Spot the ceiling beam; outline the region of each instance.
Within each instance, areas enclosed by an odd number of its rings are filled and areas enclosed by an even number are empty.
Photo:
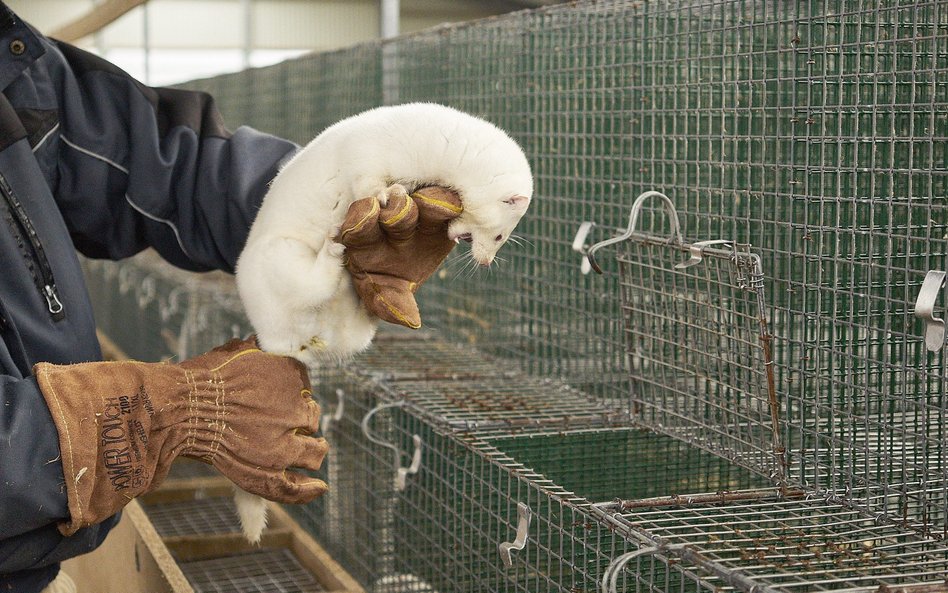
[[[144,4],[148,0],[105,0],[91,9],[87,13],[49,33],[49,36],[66,42],[75,42],[100,30],[138,6]]]

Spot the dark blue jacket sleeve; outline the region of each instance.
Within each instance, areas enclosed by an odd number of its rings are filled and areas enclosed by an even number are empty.
[[[45,401],[34,378],[19,379],[0,374],[0,482],[3,486],[3,503],[0,510],[0,575],[45,567],[60,561],[95,549],[116,521],[117,516],[102,524],[81,530],[72,537],[63,539],[56,525],[69,517],[65,494],[57,431]]]
[[[63,56],[54,82],[60,95],[59,168],[55,196],[78,249],[88,256],[120,259],[151,245],[170,262],[191,270],[221,269],[232,271],[257,210],[279,166],[299,148],[293,143],[242,126],[232,134],[226,129],[211,97],[205,93],[145,87],[106,61],[68,45],[57,43],[50,50],[54,57]]]
[[[36,528],[68,518],[58,440],[58,434],[46,403],[34,378],[18,379],[3,374],[0,379],[0,482],[3,486],[3,503],[0,507],[0,541]]]

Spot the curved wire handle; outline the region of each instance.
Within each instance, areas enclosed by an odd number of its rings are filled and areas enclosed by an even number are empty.
[[[402,401],[379,404],[366,413],[361,423],[363,433],[369,441],[392,450],[395,457],[395,462],[398,466],[394,481],[395,490],[399,492],[404,490],[407,486],[407,475],[415,474],[420,470],[422,441],[421,437],[416,434],[412,435],[414,451],[411,457],[411,464],[407,467],[400,466],[402,452],[397,446],[391,443],[377,438],[370,433],[369,424],[372,417],[381,410],[405,406],[408,402]]]
[[[615,558],[607,567],[602,580],[600,589],[601,593],[617,593],[618,578],[626,564],[635,559],[642,556],[655,554],[661,552],[678,550],[684,548],[684,544],[673,544],[665,546],[641,548],[632,552],[626,553]]]
[[[595,270],[598,274],[602,274],[602,270],[595,259],[595,253],[601,248],[627,240],[635,233],[640,213],[644,206],[645,202],[654,197],[660,198],[664,209],[671,222],[671,231],[668,239],[669,243],[678,244],[683,243],[679,219],[673,203],[665,194],[657,191],[647,191],[638,196],[633,203],[627,228],[621,235],[597,243],[585,250],[586,261],[583,262],[583,274],[588,273],[589,269]],[[583,223],[573,243],[573,250],[583,252],[583,242],[594,223]]]
[[[134,285],[133,278],[135,271],[131,265],[126,263],[127,264],[120,264],[118,275],[119,290],[122,295],[126,294]]]

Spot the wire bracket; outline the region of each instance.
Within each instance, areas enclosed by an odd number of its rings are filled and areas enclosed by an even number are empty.
[[[389,403],[379,404],[366,413],[361,423],[362,430],[367,439],[374,443],[385,447],[393,451],[397,468],[394,480],[394,487],[397,492],[405,491],[407,484],[407,476],[417,474],[421,467],[423,442],[420,436],[416,434],[412,435],[414,449],[409,467],[400,467],[402,452],[396,445],[378,438],[371,433],[368,423],[375,414],[384,409],[407,406],[407,402],[403,401]]]
[[[702,263],[704,258],[704,251],[707,247],[711,247],[717,245],[733,245],[732,241],[724,239],[717,239],[697,242],[690,245],[689,249],[690,259],[675,265],[675,269],[685,269]]]

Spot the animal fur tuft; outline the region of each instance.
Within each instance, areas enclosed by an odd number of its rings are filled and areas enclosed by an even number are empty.
[[[244,536],[252,544],[259,544],[263,532],[267,525],[268,519],[268,504],[266,500],[235,487],[234,496],[236,509]]]

